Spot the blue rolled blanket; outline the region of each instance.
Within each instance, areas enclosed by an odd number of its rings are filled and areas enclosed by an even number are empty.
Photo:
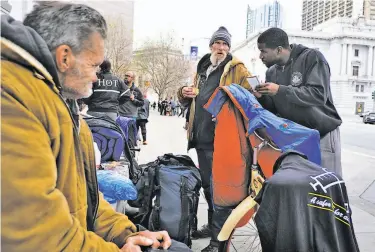
[[[137,192],[136,188],[130,179],[129,179],[114,171],[108,170],[97,170],[97,174],[99,189],[104,195],[104,197],[108,202],[112,204],[119,200],[133,200],[137,199]]]

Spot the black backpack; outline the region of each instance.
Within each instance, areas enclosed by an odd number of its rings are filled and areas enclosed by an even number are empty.
[[[129,201],[130,206],[139,207],[139,212],[132,218],[133,222],[138,223],[152,231],[166,230],[172,239],[182,242],[191,248],[191,239],[190,235],[192,230],[196,230],[197,226],[197,212],[199,200],[199,191],[201,187],[201,179],[199,171],[192,160],[187,155],[180,155],[166,154],[158,158],[156,161],[140,166],[143,170],[140,178],[136,185],[138,192],[138,196],[137,200]]]

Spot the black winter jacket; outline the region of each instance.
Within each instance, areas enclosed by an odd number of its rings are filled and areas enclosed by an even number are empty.
[[[129,93],[129,88],[125,85],[123,81],[109,72],[101,73],[100,72],[99,77],[97,82],[93,83],[93,94],[89,98],[84,100],[84,101],[88,106],[89,111],[102,112],[113,112],[118,113],[119,101],[120,97],[126,95],[126,93]]]
[[[263,251],[272,252],[292,251],[309,252],[355,252],[359,251],[351,217],[351,210],[345,184],[341,177],[307,160],[304,155],[291,151],[281,155],[274,165],[275,174],[265,181],[262,188],[256,199],[260,206],[255,217],[255,221],[259,234]]]
[[[195,111],[195,115],[193,125],[193,138],[192,142],[194,147],[198,149],[213,149],[215,127],[215,123],[212,116],[204,107],[207,102],[220,83],[221,76],[223,75],[224,69],[227,63],[232,59],[232,55],[228,54],[225,60],[221,62],[219,66],[207,76],[206,72],[209,66],[212,64],[210,60],[210,54],[207,54],[202,58],[198,64],[197,69],[198,74],[200,77],[200,82],[198,83],[199,93],[196,98]]]
[[[266,82],[272,82],[280,85],[278,93],[274,96],[268,96],[264,95],[258,99],[262,106],[268,110],[279,116],[290,120],[312,129],[317,129],[322,137],[342,124],[342,121],[334,105],[330,85],[330,69],[328,63],[322,54],[317,50],[294,44],[292,50],[289,61],[283,66],[274,65],[267,70],[266,75]]]
[[[143,106],[144,102],[143,95],[139,88],[136,87],[134,83],[130,86],[130,94],[133,94],[135,98],[132,102],[129,97],[130,96],[123,96],[126,97],[120,100],[119,112],[120,116],[126,117],[130,117],[136,119],[138,115],[138,108]]]

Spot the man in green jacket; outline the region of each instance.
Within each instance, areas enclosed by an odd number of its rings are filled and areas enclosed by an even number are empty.
[[[95,10],[84,5],[55,2],[39,2],[26,17],[23,24],[6,15],[1,15],[1,86],[2,127],[1,180],[2,187],[1,198],[1,247],[3,251],[139,251],[141,246],[162,247],[166,249],[172,244],[166,231],[157,232],[141,231],[125,215],[115,212],[98,191],[92,134],[87,125],[79,116],[76,99],[89,97],[92,92],[92,83],[97,80],[96,70],[104,58],[104,42],[107,32],[105,19]]]

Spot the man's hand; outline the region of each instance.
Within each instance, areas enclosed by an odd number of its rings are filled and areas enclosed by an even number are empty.
[[[126,241],[125,245],[121,248],[121,252],[142,252],[140,246],[146,246],[148,247],[153,245],[153,240],[144,236],[138,235],[130,237],[126,240]]]
[[[130,96],[130,100],[133,101],[134,101],[135,97],[134,94],[131,94]]]
[[[256,90],[252,90],[251,93],[257,98],[258,98],[262,97],[262,93],[261,95],[260,93],[255,91]]]
[[[182,92],[183,97],[186,98],[194,98],[198,95],[195,92],[193,87],[183,87]]]
[[[148,231],[142,231],[138,234],[152,240],[153,241],[152,248],[156,248],[163,247],[164,250],[168,249],[171,245],[172,242],[170,237],[168,233],[165,231],[152,232]]]
[[[272,96],[276,95],[279,89],[279,85],[274,83],[269,82],[267,83],[263,83],[256,87],[256,91],[262,95],[268,95]]]

